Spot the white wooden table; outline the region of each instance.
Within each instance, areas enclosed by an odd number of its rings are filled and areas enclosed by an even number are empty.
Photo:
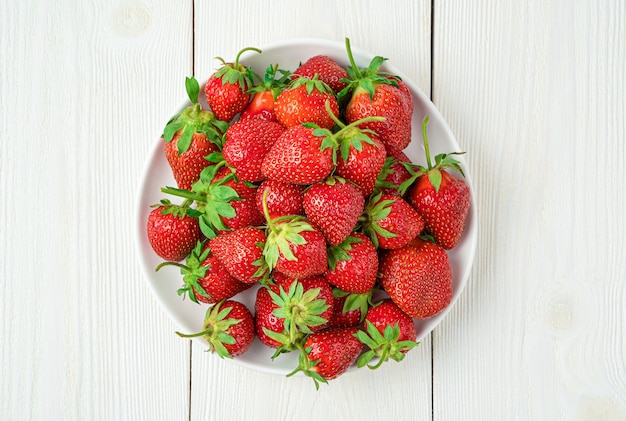
[[[5,420],[357,420],[626,420],[626,64],[626,5],[622,0],[564,1],[327,0],[283,2],[148,0],[138,1],[4,0],[0,6],[0,311],[0,419]],[[355,46],[386,57],[431,95],[464,149],[474,185],[480,228],[475,262],[466,290],[444,322],[401,364],[388,364],[379,370],[350,373],[315,392],[310,379],[275,376],[248,370],[203,352],[203,348],[173,334],[176,328],[151,295],[134,254],[134,204],[143,164],[165,121],[184,98],[181,86],[185,76],[209,77],[216,65],[215,56],[233,57],[240,48],[296,37],[316,37],[342,41],[347,35]]]

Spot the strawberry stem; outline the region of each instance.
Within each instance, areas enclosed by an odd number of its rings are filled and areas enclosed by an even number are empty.
[[[189,267],[183,264],[176,262],[172,262],[166,261],[161,263],[155,268],[155,272],[159,271],[162,267],[167,266],[175,266],[185,270],[189,270]]]
[[[330,106],[329,101],[326,101],[325,106],[327,113],[340,129],[336,134],[342,133],[346,131],[345,129],[348,129],[359,125],[364,123],[377,121],[381,122],[386,120],[386,118],[381,116],[368,116],[353,122],[346,126],[333,112]]]
[[[247,47],[239,51],[235,59],[234,66],[235,69],[238,69],[239,61],[239,59],[242,54],[243,53],[247,51],[254,51],[258,53],[261,53],[262,51],[260,49],[252,47]]]
[[[164,193],[201,202],[206,202],[206,198],[198,194],[191,191],[177,188],[169,187],[164,187],[160,189]]]
[[[385,348],[382,354],[379,358],[378,362],[374,365],[373,366],[368,364],[368,368],[374,370],[380,367],[385,362],[388,360],[388,355],[387,357],[388,351],[388,350],[389,349]]]
[[[346,126],[333,112],[330,106],[330,105],[329,101],[325,101],[325,108],[328,114],[338,127],[343,128],[347,127]]]
[[[263,211],[268,227],[270,231],[275,231],[275,227],[271,217],[269,213],[269,210],[267,204],[267,199],[270,189],[266,187],[264,191],[263,190],[262,203]]]
[[[184,338],[188,338],[199,337],[208,334],[212,333],[213,329],[212,325],[211,327],[203,331],[195,333],[189,334],[185,334],[180,332],[176,332],[177,335]]]
[[[424,141],[424,145],[428,170],[432,169],[431,157],[430,156],[429,146],[427,132],[427,127],[429,120],[429,116],[425,116],[422,126],[422,132]]]
[[[345,37],[345,44],[348,57],[349,60],[353,70],[357,79],[361,79],[362,75],[353,57],[353,55],[351,49],[349,38]]]

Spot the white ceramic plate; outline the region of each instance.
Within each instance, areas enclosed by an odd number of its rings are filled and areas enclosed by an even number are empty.
[[[182,276],[176,267],[164,267],[158,273],[153,269],[162,261],[152,250],[146,235],[146,227],[150,206],[157,203],[166,196],[159,189],[165,186],[176,186],[162,149],[162,138],[157,138],[147,160],[139,186],[136,213],[136,238],[139,260],[150,288],[158,301],[183,333],[191,333],[201,330],[207,305],[198,305],[188,299],[184,300],[175,293],[182,284]],[[404,150],[413,162],[425,164],[421,128],[424,115],[430,116],[428,131],[431,155],[462,150],[448,126],[434,105],[418,86],[392,65],[390,60],[383,65],[383,69],[401,77],[411,90],[414,98],[414,111],[412,129],[412,143]],[[295,70],[298,64],[317,54],[328,55],[344,66],[349,65],[344,43],[317,39],[296,39],[263,46],[261,54],[251,52],[243,54],[239,61],[251,67],[258,74],[262,74],[268,65],[278,63],[282,69]],[[473,197],[463,237],[456,248],[448,252],[452,266],[454,295],[450,304],[443,312],[427,320],[415,321],[419,341],[430,333],[448,313],[462,292],[469,276],[474,257],[477,235],[477,223],[475,203]],[[284,354],[272,361],[270,357],[275,352],[256,339],[251,348],[242,356],[232,360],[234,364],[269,373],[285,375],[296,367],[296,353]],[[375,55],[351,46],[355,61],[359,67],[366,67]],[[257,287],[254,287],[234,297],[252,310]],[[470,173],[462,156],[458,157],[466,177],[466,181],[472,190]],[[172,115],[190,104],[185,101]],[[195,338],[203,347],[208,344],[201,338]],[[183,85],[181,80],[181,98],[184,98]],[[154,128],[159,135],[162,128]]]

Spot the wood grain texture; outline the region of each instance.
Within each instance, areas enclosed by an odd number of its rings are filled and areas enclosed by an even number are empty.
[[[191,66],[191,4],[178,2],[56,2],[24,1],[2,6],[2,57],[0,118],[2,129],[0,145],[2,193],[0,212],[3,264],[0,283],[2,326],[0,393],[0,418],[14,420],[35,419],[180,419],[188,415],[188,344],[173,335],[173,327],[148,292],[135,258],[134,223],[136,190],[145,156],[184,90],[179,81]]]
[[[624,328],[626,293],[626,264],[624,202],[625,115],[626,13],[622,2],[474,2],[442,1],[435,4],[434,37],[434,100],[467,152],[479,205],[480,237],[475,266],[465,294],[434,336],[434,413],[441,419],[539,419],[572,420],[626,419],[626,367]]]

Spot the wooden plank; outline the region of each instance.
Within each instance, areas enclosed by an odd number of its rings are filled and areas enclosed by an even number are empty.
[[[0,419],[183,419],[188,415],[189,345],[173,334],[174,327],[152,298],[135,259],[134,232],[136,191],[144,160],[185,89],[180,82],[191,66],[191,2],[148,1],[128,3],[56,1],[46,2],[28,0],[4,5],[0,23],[2,60],[0,108],[2,131],[0,177],[2,181],[0,212],[3,239],[0,246],[3,261],[0,278],[2,329],[0,392]]]
[[[434,41],[434,100],[467,152],[477,199],[480,230],[476,260],[466,293],[434,336],[434,411],[437,419],[626,419],[626,360],[624,353],[626,306],[625,190],[625,119],[626,11],[622,2],[466,2],[435,2]]]
[[[348,374],[325,385],[316,393],[311,380],[303,377],[292,378],[253,371],[204,353],[199,345],[193,345],[191,419],[290,419],[294,418],[351,420],[356,419],[379,419],[383,412],[370,402],[384,402],[384,416],[399,419],[429,419],[431,415],[430,338],[427,337],[419,348],[408,355],[402,364],[388,364],[374,373],[367,370]],[[262,3],[234,3],[232,8],[226,9],[213,2],[195,2],[195,73],[198,78],[207,79],[219,64],[213,58],[219,56],[232,60],[241,48],[249,46],[259,47],[269,43],[294,38],[323,38],[342,42],[347,35],[353,46],[387,57],[428,93],[430,84],[430,1],[411,2],[403,12],[405,24],[398,24],[397,16],[388,12],[388,1],[369,1],[365,10],[362,3],[356,0],[340,2],[325,0],[310,8],[300,3],[286,3],[275,7]]]

